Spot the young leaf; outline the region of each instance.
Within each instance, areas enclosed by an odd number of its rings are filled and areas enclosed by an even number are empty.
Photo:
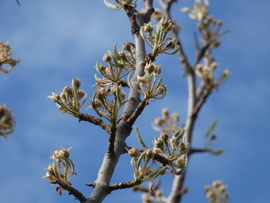
[[[216,151],[212,151],[209,153],[216,155],[220,155],[224,153],[226,151],[223,149],[221,149]]]
[[[113,9],[114,10],[118,10],[121,8],[119,6],[115,5],[112,4],[105,0],[104,1],[105,5],[109,8]]]
[[[145,150],[148,149],[148,148],[144,142],[141,137],[137,126],[135,127],[136,135],[138,140],[141,145]]]
[[[205,135],[205,137],[207,137],[212,133],[216,126],[217,122],[217,120],[215,120],[210,126],[207,131]]]

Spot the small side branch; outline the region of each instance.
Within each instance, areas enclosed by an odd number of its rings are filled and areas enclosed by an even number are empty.
[[[113,185],[110,185],[109,187],[111,191],[118,190],[118,189],[122,189],[131,188],[139,184],[140,183],[136,183],[135,181],[129,181],[127,182],[117,183]]]
[[[111,130],[110,126],[101,119],[94,116],[82,113],[80,113],[78,119],[79,117],[79,122],[84,121],[86,121],[99,126],[103,129],[104,129],[109,135]]]
[[[145,192],[153,196],[157,195],[156,194],[156,190],[157,191],[160,185],[161,181],[159,178],[155,184],[152,184],[148,186],[150,187],[139,186],[141,185],[133,187],[132,190],[134,191],[138,191]]]
[[[211,42],[207,44],[202,47],[201,49],[197,50],[197,52],[195,62],[194,67],[198,64],[205,55],[206,51],[207,51],[211,44]]]
[[[135,123],[136,119],[140,116],[144,109],[148,104],[148,100],[147,99],[143,99],[139,104],[133,113],[129,118],[127,121],[127,123],[131,126]]]
[[[196,105],[193,109],[193,115],[197,115],[202,106],[203,105],[210,94],[211,92],[211,90],[206,90],[200,99],[196,104]]]
[[[82,203],[86,201],[87,200],[81,192],[72,187],[69,191],[69,194],[72,195]]]
[[[212,151],[208,149],[190,149],[189,151],[189,155],[193,154],[194,153],[199,153],[210,152],[211,154]]]
[[[161,163],[162,163],[163,166],[165,166],[169,164],[169,162],[165,157],[155,153],[153,159]]]

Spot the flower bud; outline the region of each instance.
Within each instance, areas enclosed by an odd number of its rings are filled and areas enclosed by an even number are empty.
[[[145,153],[145,158],[146,162],[150,160],[154,157],[154,154],[152,150],[151,149],[147,149],[144,153]]]
[[[162,133],[160,138],[161,140],[166,142],[167,140],[168,142],[169,137],[170,136],[166,133]]]
[[[131,149],[126,148],[126,149],[128,152],[128,153],[131,158],[137,158],[140,154],[139,149],[136,149],[136,147],[132,147]]]
[[[92,107],[95,109],[100,108],[102,105],[101,101],[99,99],[95,99],[92,103]]]
[[[95,97],[101,101],[105,100],[104,99],[104,98],[103,94],[99,91],[97,90],[95,93]]]
[[[222,73],[222,77],[223,79],[227,79],[228,78],[230,74],[229,70],[224,70]]]
[[[101,73],[102,72],[106,71],[106,67],[107,68],[105,65],[101,65],[100,68]]]
[[[110,54],[104,54],[103,59],[104,62],[109,63],[111,62],[111,58]]]
[[[121,101],[124,101],[125,99],[126,94],[123,90],[121,91],[119,96],[120,96]]]
[[[169,119],[170,114],[168,109],[167,108],[163,108],[165,109],[162,109],[162,119],[166,120]]]
[[[126,54],[122,51],[118,52],[118,53],[122,60],[127,61]]]
[[[80,90],[79,91],[77,95],[78,96],[78,100],[82,99],[86,94],[84,91]]]
[[[129,43],[127,42],[123,44],[123,48],[122,49],[126,51],[131,52],[131,47]]]
[[[118,61],[118,65],[117,68],[121,70],[125,68],[125,66],[123,62],[122,61]]]
[[[116,93],[120,91],[120,87],[116,85],[113,85],[110,90],[112,94],[115,94],[113,95],[118,94]],[[106,94],[107,92],[105,88],[104,88],[102,89],[105,89]]]
[[[182,155],[187,149],[187,148],[184,142],[180,142],[178,145],[179,151]]]
[[[150,75],[153,73],[155,69],[155,65],[151,63],[150,64],[148,63],[146,64],[144,69],[147,74]]]
[[[146,82],[145,78],[143,77],[145,76],[141,76],[137,75],[137,82],[139,85],[140,86],[144,86],[144,85]]]
[[[74,93],[71,87],[67,86],[65,88],[64,86],[63,93],[64,95],[65,93],[67,100],[74,98],[72,97],[74,97]]]
[[[214,61],[210,64],[210,66],[211,70],[215,70],[218,65],[218,63]]]
[[[154,145],[156,148],[163,149],[164,143],[162,139],[160,138],[158,138],[154,137],[155,141],[154,140]]]
[[[49,176],[54,176],[54,173],[52,164],[49,164],[48,168],[46,169]]]
[[[216,198],[216,193],[215,195],[214,191],[210,190],[206,193],[206,197],[209,199],[212,198]]]
[[[161,24],[163,29],[166,29],[168,27],[169,23],[168,19],[167,19],[163,17],[161,20]]]
[[[154,72],[155,76],[157,76],[162,72],[162,68],[161,70],[160,65],[156,66],[155,67]]]
[[[175,162],[176,167],[180,169],[184,167],[185,167],[186,163],[186,159],[182,157],[178,158]]]
[[[212,183],[213,187],[218,188],[222,185],[222,181],[215,181]]]
[[[80,80],[77,78],[76,78],[72,80],[72,88],[73,88],[75,92],[80,88],[81,84]]]
[[[156,118],[154,121],[155,126],[156,125],[161,126],[164,124],[164,120],[163,120],[160,118]]]
[[[222,193],[226,192],[227,187],[224,185],[222,185],[217,189]]]
[[[161,149],[159,148],[154,147],[153,150],[154,153],[157,154],[162,154],[163,153]]]
[[[204,190],[206,193],[211,190],[211,186],[207,185],[204,187]]]
[[[179,122],[180,118],[179,114],[175,113],[174,112],[171,116],[173,120],[174,123],[175,121],[175,123]]]
[[[164,86],[160,85],[157,89],[157,94],[160,95],[164,95],[166,92],[166,88],[165,90]]]
[[[62,148],[59,152],[59,154],[58,152],[59,156],[66,157],[64,158],[69,158],[70,154],[69,150],[67,149]]]
[[[144,24],[144,28],[143,26],[144,32],[148,32],[146,33],[151,34],[153,30],[153,26],[150,24]]]

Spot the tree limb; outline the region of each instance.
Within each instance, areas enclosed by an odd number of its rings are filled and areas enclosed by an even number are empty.
[[[138,106],[140,102],[140,94],[136,91],[130,87],[130,89],[128,97],[128,101],[125,106],[123,112],[121,116],[122,120],[116,125],[116,130],[114,146],[114,153],[106,153],[103,159],[103,161],[98,173],[98,176],[95,182],[95,186],[93,191],[86,203],[98,203],[102,202],[105,197],[111,192],[110,186],[109,185],[114,172],[116,166],[120,157],[125,151],[126,144],[125,142],[126,138],[130,135],[132,128],[125,120],[131,116],[134,111]],[[144,14],[138,13],[135,9],[130,6],[124,6],[124,10],[125,10],[130,20],[133,35],[135,43],[136,65],[134,76],[131,80],[132,86],[139,90],[138,84],[136,84],[137,76],[138,75],[142,76],[144,73],[145,46],[144,41],[139,33],[139,28],[145,23],[147,18]],[[145,15],[151,15],[152,0],[147,0],[147,4],[149,12]]]

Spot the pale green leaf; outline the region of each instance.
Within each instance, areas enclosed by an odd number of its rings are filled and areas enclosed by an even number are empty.
[[[207,131],[205,135],[205,137],[208,137],[211,133],[212,135],[212,133],[216,126],[217,122],[217,120],[215,120],[210,126]]]
[[[224,153],[226,151],[223,149],[221,149],[216,151],[212,151],[209,153],[216,155],[220,155]]]
[[[113,9],[114,10],[118,10],[121,8],[119,6],[115,5],[112,4],[105,0],[104,1],[105,5],[109,8]]]

